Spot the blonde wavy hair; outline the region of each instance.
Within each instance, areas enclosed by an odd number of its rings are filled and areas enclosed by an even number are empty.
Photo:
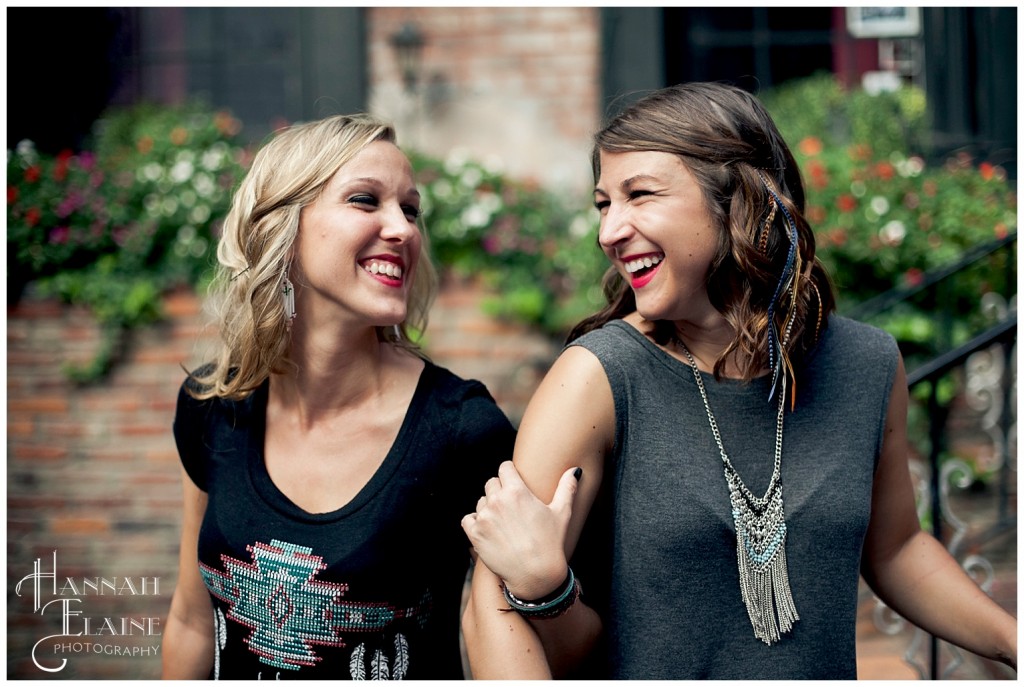
[[[190,375],[189,394],[200,399],[215,397],[237,400],[247,397],[274,372],[284,372],[292,364],[288,357],[290,343],[282,297],[282,285],[297,235],[301,210],[316,200],[331,177],[370,143],[384,141],[398,145],[393,126],[366,114],[333,116],[292,126],[277,133],[259,152],[234,195],[217,250],[219,266],[210,293],[221,340],[220,351],[215,360]],[[422,332],[426,327],[429,308],[436,292],[437,273],[430,260],[425,232],[410,294],[407,320],[397,327],[377,327],[378,339],[423,355],[418,346],[408,338],[410,328]]]

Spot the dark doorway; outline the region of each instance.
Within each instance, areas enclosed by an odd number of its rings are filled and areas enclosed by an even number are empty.
[[[50,8],[7,8],[7,146],[12,149],[20,140],[29,139],[43,152],[56,153],[63,149],[79,150],[87,138],[98,115],[106,108],[118,87],[122,53],[127,50],[129,13],[122,9],[97,7],[68,7]]]
[[[832,69],[832,7],[788,7],[776,8],[754,7],[702,8],[664,8],[664,42],[666,79],[668,84],[690,81],[728,81],[752,91],[766,89],[788,80]]]

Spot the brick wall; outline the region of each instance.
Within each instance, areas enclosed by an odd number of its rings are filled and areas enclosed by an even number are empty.
[[[443,157],[457,148],[480,160],[500,160],[503,168],[513,176],[582,189],[588,188],[590,138],[598,125],[600,114],[600,10],[592,7],[378,7],[367,9],[368,49],[370,72],[370,109],[396,122],[402,143]],[[407,22],[414,23],[424,36],[421,85],[415,94],[404,93],[397,60],[389,38]]]
[[[159,637],[149,637],[137,629],[132,637],[112,637],[102,618],[112,618],[118,632],[122,618],[157,618],[162,627],[176,579],[180,509],[180,467],[170,429],[183,364],[191,366],[200,361],[214,340],[214,331],[204,325],[199,300],[187,292],[166,299],[167,320],[136,335],[125,360],[103,385],[77,388],[67,382],[60,369],[63,362],[88,360],[99,344],[99,331],[86,312],[30,296],[7,312],[8,678],[157,678],[160,670]],[[503,409],[517,423],[528,398],[557,351],[557,343],[518,327],[488,319],[480,310],[481,291],[470,284],[453,281],[441,291],[428,331],[428,352],[436,362],[465,377],[477,378],[487,384]],[[61,632],[59,603],[47,608],[44,614],[33,613],[31,580],[22,585],[21,596],[14,594],[18,581],[33,572],[33,563],[40,558],[43,572],[52,571],[55,550],[59,590],[68,578],[114,578],[122,593],[89,596],[69,607],[83,616],[71,619],[70,633],[81,631],[85,616],[103,635],[62,640],[67,647],[57,654],[54,640],[41,643],[37,656],[45,667],[57,667],[63,657],[69,659],[62,672],[44,673],[31,663],[32,646],[42,638]],[[124,578],[131,578],[136,594],[124,586]]]

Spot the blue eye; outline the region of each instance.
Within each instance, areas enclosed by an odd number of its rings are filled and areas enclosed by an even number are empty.
[[[419,208],[412,206],[403,206],[402,208],[405,215],[409,221],[414,221],[418,219],[421,215],[421,211]]]

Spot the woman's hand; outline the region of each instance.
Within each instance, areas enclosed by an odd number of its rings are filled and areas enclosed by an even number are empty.
[[[565,543],[581,468],[571,468],[562,475],[550,504],[542,503],[525,484],[511,461],[506,461],[500,465],[498,476],[490,479],[485,486],[485,494],[478,502],[476,512],[466,515],[462,521],[462,526],[480,558],[489,569],[502,578],[511,593],[521,599],[533,600],[547,596],[563,583],[567,574]]]

